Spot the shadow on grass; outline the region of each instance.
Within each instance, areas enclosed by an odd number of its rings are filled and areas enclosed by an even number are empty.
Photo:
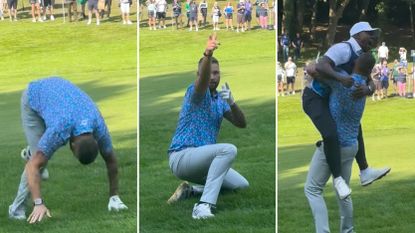
[[[195,80],[196,76],[196,72],[184,72],[178,73],[153,76],[148,76],[140,78],[140,113],[146,114],[150,112],[154,111],[154,109],[161,110],[166,110],[171,111],[172,107],[177,107],[177,104],[173,104],[181,101],[185,93],[186,88]],[[168,95],[175,93],[181,91],[183,93],[176,97],[172,97]],[[164,100],[166,96],[169,96],[165,101]]]
[[[115,84],[110,86],[102,86],[98,80],[93,80],[95,81],[90,81],[78,84],[74,84],[85,92],[92,98],[94,102],[98,102],[113,98],[114,97],[123,94],[127,91],[132,91],[136,87],[128,85]],[[19,91],[9,92],[4,93],[0,93],[0,108],[5,109],[11,109],[15,108],[20,109],[20,99],[22,94],[23,90]],[[25,89],[28,87],[26,86],[23,88]],[[17,102],[19,105],[16,105]]]
[[[149,115],[155,112],[165,113],[170,112],[177,112],[180,107],[187,88],[193,83],[196,78],[196,72],[183,72],[181,73],[177,73],[142,77],[140,80],[140,88],[139,92],[140,96],[140,118],[142,116]],[[244,106],[250,106],[261,105],[266,106],[275,105],[274,101],[265,100],[249,99],[250,100],[237,101],[244,111]]]
[[[288,146],[278,147],[278,161],[279,167],[283,167],[284,170],[288,170],[293,169],[307,165],[304,161],[310,162],[315,149],[315,144],[308,144],[306,145],[302,145]],[[310,161],[304,160],[304,158],[310,158]],[[320,139],[316,138],[316,142]]]

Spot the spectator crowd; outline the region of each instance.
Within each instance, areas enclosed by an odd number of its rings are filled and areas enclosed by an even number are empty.
[[[148,26],[150,30],[166,29],[166,19],[170,19],[171,28],[182,29],[186,28],[190,31],[199,31],[200,28],[206,28],[211,25],[214,31],[224,29],[239,32],[244,32],[252,29],[252,19],[254,18],[261,29],[273,29],[275,24],[276,11],[275,0],[268,4],[268,0],[256,0],[254,3],[249,0],[237,0],[236,4],[229,0],[221,7],[217,1],[207,3],[207,0],[200,0],[200,3],[195,0],[187,0],[183,2],[180,0],[174,0],[170,6],[165,0],[147,0],[145,4],[147,8]],[[224,28],[219,26],[222,20]]]
[[[415,66],[407,67],[411,60],[408,61],[408,57],[415,62],[414,54],[407,55],[407,51],[404,47],[400,47],[398,53],[392,64],[387,64],[392,61],[387,45],[384,41],[372,54],[377,58],[377,62],[371,73],[371,77],[374,82],[376,88],[372,96],[372,101],[378,101],[393,96],[406,97],[415,98]],[[301,57],[301,50],[305,44],[298,32],[292,41],[283,30],[279,42],[279,47],[282,56],[278,60],[276,68],[277,80],[277,90],[279,96],[292,95],[296,94],[294,85],[298,76],[296,61]],[[304,70],[301,89],[307,84],[305,84],[310,78]],[[390,85],[392,85],[393,93],[387,93]],[[290,55],[290,50],[293,49],[293,56]],[[304,65],[307,66],[308,62]]]
[[[100,22],[106,14],[107,18],[110,18],[111,10],[112,0],[62,0],[63,2],[59,5],[63,5],[63,16],[68,18],[70,22],[80,19],[87,20],[87,25],[91,24],[93,15],[95,15],[96,21],[96,25],[100,25]],[[48,20],[53,21],[55,20],[55,0],[28,0],[30,7],[30,13],[32,22],[44,22]],[[18,21],[19,17],[18,18],[19,13],[23,15],[24,7],[24,2],[22,4],[22,8],[18,10],[18,0],[0,0],[0,20],[4,20],[8,17],[11,22]],[[132,0],[118,0],[121,13],[122,23],[128,25],[133,24],[129,17]],[[81,11],[78,15],[78,7],[80,7]],[[19,0],[22,1],[27,1],[27,0]],[[86,8],[88,12],[86,14]]]

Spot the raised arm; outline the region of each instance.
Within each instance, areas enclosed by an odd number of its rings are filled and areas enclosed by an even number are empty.
[[[204,54],[204,56],[200,64],[199,69],[197,74],[198,76],[195,82],[195,93],[199,95],[204,95],[209,86],[209,82],[211,73],[211,58],[215,49],[216,49],[218,44],[216,34],[214,34],[209,36]]]

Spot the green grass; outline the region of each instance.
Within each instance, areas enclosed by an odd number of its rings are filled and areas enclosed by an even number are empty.
[[[12,23],[7,20],[0,22],[2,38],[0,54],[0,66],[2,70],[0,74],[0,126],[0,161],[3,175],[0,181],[0,232],[52,232],[56,233],[71,232],[136,232],[137,201],[136,180],[136,147],[137,114],[136,102],[137,89],[136,72],[136,27],[126,27],[116,22],[107,21],[98,27],[94,25],[89,27],[83,22],[63,24],[59,16],[55,22],[38,23],[34,24],[27,18]],[[30,225],[25,222],[9,220],[7,215],[8,207],[14,199],[24,163],[20,156],[20,150],[27,145],[20,122],[20,96],[29,81],[52,75],[57,75],[65,78],[78,85],[91,96],[100,109],[105,119],[113,139],[114,148],[118,158],[119,166],[120,196],[130,209],[121,213],[111,213],[107,212],[108,194],[108,185],[105,165],[101,157],[91,166],[82,166],[72,155],[67,147],[61,148],[49,162],[50,179],[46,182],[42,182],[42,195],[53,216],[40,224]],[[27,216],[33,208],[29,206]],[[115,8],[114,16],[118,14]]]
[[[402,99],[397,97],[378,102],[373,102],[368,97],[366,107],[362,122],[368,161],[370,166],[377,167],[388,166],[392,167],[391,174],[367,187],[360,186],[358,174],[359,170],[356,163],[354,163],[351,182],[352,193],[354,208],[354,220],[356,232],[375,233],[404,232],[414,232],[413,216],[414,196],[415,186],[413,182],[415,175],[413,171],[413,149],[412,144],[415,137],[415,122],[411,118],[415,114],[414,99]],[[311,211],[303,191],[305,181],[314,148],[314,144],[320,137],[309,119],[302,111],[300,95],[278,98],[278,232],[293,233],[314,232],[314,225]],[[325,196],[329,211],[331,231],[336,232],[339,225],[338,207],[330,179],[325,189]]]
[[[185,90],[196,78],[197,63],[202,54],[210,31],[201,31],[197,33],[165,31],[149,31],[145,29],[140,32],[140,175],[140,232],[271,232],[275,232],[275,101],[274,87],[275,67],[274,33],[267,31],[257,31],[241,34],[226,32],[218,32],[218,38],[221,44],[215,55],[220,61],[222,82],[228,82],[239,105],[245,113],[248,123],[247,129],[237,129],[224,120],[218,141],[233,143],[238,147],[238,157],[232,166],[250,181],[250,189],[220,195],[217,203],[218,211],[215,218],[205,221],[196,221],[191,218],[193,204],[199,200],[194,198],[169,206],[166,201],[181,181],[172,174],[168,166],[167,151],[176,126],[178,115]]]

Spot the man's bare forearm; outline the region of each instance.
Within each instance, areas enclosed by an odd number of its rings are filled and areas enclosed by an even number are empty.
[[[229,107],[231,107],[231,111],[234,118],[234,125],[241,128],[245,128],[247,124],[246,121],[245,117],[242,111],[236,103],[234,103]]]
[[[239,128],[245,128],[247,124],[245,117],[242,111],[236,103],[234,103],[230,106],[231,110],[232,111],[229,111],[224,114],[224,117],[234,125]]]
[[[106,155],[103,156],[106,164],[108,177],[109,181],[109,195],[111,196],[118,195],[118,167],[116,158],[114,152],[112,152],[107,155],[105,156]]]
[[[199,94],[204,94],[209,86],[209,84],[211,73],[211,66],[212,56],[214,51],[217,47],[218,44],[216,40],[216,34],[212,34],[214,35],[210,35],[204,52],[204,57],[203,57],[200,65],[198,71],[198,77],[196,81],[195,82],[195,93],[201,95]]]
[[[345,76],[340,74],[334,70],[332,64],[331,66],[330,62],[328,58],[322,58],[315,66],[315,68],[319,75],[319,78],[329,80],[341,81]]]
[[[211,72],[211,56],[204,56],[202,59],[200,66],[199,74],[197,79],[195,82],[195,92],[200,94],[205,93],[209,85],[210,76]]]
[[[35,155],[28,161],[25,168],[29,189],[32,195],[32,199],[34,200],[38,198],[41,198],[40,183],[41,182],[40,175],[40,168],[46,165],[47,161],[46,157],[44,156],[42,152],[38,151],[37,151]]]

